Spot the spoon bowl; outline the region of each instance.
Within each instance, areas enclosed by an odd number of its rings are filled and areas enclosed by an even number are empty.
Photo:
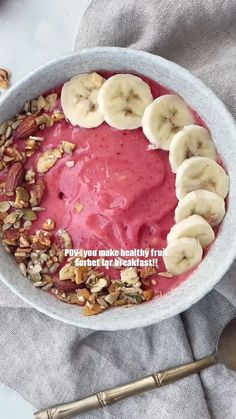
[[[215,355],[216,362],[223,364],[230,369],[236,371],[236,317],[235,317],[229,321],[224,328],[221,333],[219,338],[217,347],[217,351]]]

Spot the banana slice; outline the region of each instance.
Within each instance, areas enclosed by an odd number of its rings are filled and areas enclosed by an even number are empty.
[[[217,155],[215,147],[211,137],[208,131],[204,128],[200,126],[196,125],[189,125],[184,127],[181,131],[174,135],[169,147],[169,158],[171,166],[173,172],[176,173],[178,168],[183,162],[186,159],[196,156],[207,157],[215,161],[217,160]]]
[[[109,78],[103,85],[99,93],[98,100],[100,110],[103,115],[105,120],[111,127],[119,129],[134,129],[140,127],[143,114],[146,107],[153,99],[149,85],[140,78],[136,76],[128,74],[118,74]]]
[[[101,125],[104,120],[98,106],[98,94],[104,80],[99,74],[95,73],[85,74],[79,74],[73,77],[63,85],[61,93],[61,102],[64,114],[72,125],[78,125],[85,128],[92,128]]]
[[[152,145],[156,148],[160,148],[165,150],[169,150],[169,145],[174,135],[186,125],[194,124],[194,118],[192,113],[184,101],[179,96],[173,95],[163,95],[152,102],[145,110],[142,121],[143,132]]]
[[[211,191],[216,193],[224,198],[225,198],[228,192],[229,188],[229,177],[221,166],[214,161],[206,157],[192,157],[192,158],[185,160],[177,170],[176,181],[176,195],[178,199],[181,199],[190,192],[194,190],[202,189]]]
[[[184,237],[192,237],[198,239],[203,249],[215,240],[215,234],[213,230],[206,220],[202,217],[198,215],[192,215],[174,225],[167,236],[167,242],[170,243],[179,238]]]
[[[216,226],[221,222],[224,217],[225,213],[225,202],[223,198],[217,194],[213,192],[206,190],[197,190],[189,193],[182,199],[179,202],[175,210],[175,219],[176,223],[177,223],[190,216],[193,214],[201,215],[211,226]]]
[[[163,256],[164,261],[167,271],[175,275],[179,275],[184,273],[192,268],[196,267],[200,263],[202,259],[203,251],[201,246],[199,242],[196,238],[182,237],[184,238],[179,238],[170,243],[166,248],[166,255]]]

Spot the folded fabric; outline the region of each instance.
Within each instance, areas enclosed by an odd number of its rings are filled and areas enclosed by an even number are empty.
[[[133,380],[161,369],[197,359],[213,352],[218,334],[223,326],[236,311],[236,263],[211,293],[185,313],[147,328],[121,332],[94,332],[66,325],[37,312],[12,294],[4,285],[0,284],[0,380],[13,388],[38,408],[83,397],[106,388]],[[234,0],[190,0],[175,1],[171,0],[95,0],[88,9],[79,27],[75,48],[111,45],[143,49],[172,60],[191,70],[210,86],[222,98],[236,116],[234,107],[236,78],[236,4]],[[236,374],[219,365],[161,389],[128,399],[112,406],[79,416],[85,418],[140,418],[197,419],[201,418],[232,419],[236,418]]]

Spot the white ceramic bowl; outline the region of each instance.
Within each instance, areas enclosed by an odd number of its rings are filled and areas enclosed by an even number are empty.
[[[11,88],[0,104],[0,122],[11,117],[19,112],[25,102],[62,83],[77,73],[90,72],[96,70],[108,70],[120,72],[136,72],[149,77],[172,90],[183,97],[190,106],[195,109],[205,121],[211,132],[212,136],[230,177],[230,191],[228,199],[228,210],[217,237],[209,252],[198,268],[185,282],[168,294],[159,299],[155,299],[147,303],[129,308],[114,308],[96,316],[88,317],[83,317],[80,307],[64,304],[48,294],[35,288],[31,282],[20,275],[12,257],[3,250],[0,251],[0,278],[8,287],[25,301],[40,311],[52,317],[73,325],[98,330],[112,330],[127,329],[150,325],[175,315],[187,309],[210,291],[218,282],[230,266],[236,254],[236,224],[235,220],[236,208],[236,126],[233,118],[222,103],[211,90],[189,72],[181,67],[160,57],[141,51],[109,47],[82,50],[53,61],[37,69],[19,83]]]

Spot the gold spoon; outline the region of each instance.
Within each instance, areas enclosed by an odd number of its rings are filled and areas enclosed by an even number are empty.
[[[119,401],[125,398],[150,390],[158,388],[200,371],[211,366],[219,363],[224,365],[230,369],[236,371],[236,316],[232,320],[227,323],[219,337],[216,350],[214,354],[194,362],[177,367],[157,372],[152,375],[146,377],[139,380],[104,391],[98,393],[82,400],[55,406],[35,413],[35,419],[63,419],[78,415],[99,407],[104,407]]]

